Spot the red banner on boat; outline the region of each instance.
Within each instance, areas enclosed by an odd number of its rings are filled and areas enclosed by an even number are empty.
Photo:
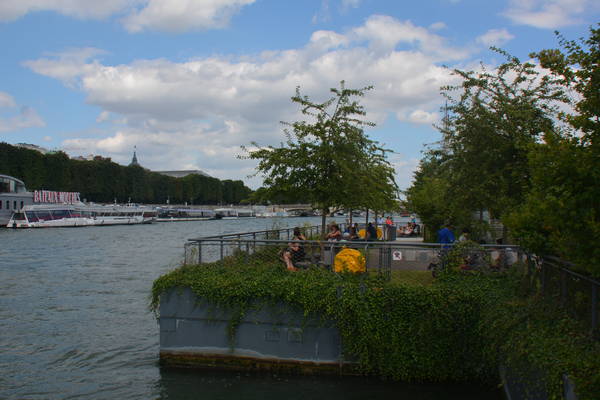
[[[34,203],[66,203],[71,204],[80,202],[80,192],[61,192],[41,190],[40,191],[36,190],[34,193]]]

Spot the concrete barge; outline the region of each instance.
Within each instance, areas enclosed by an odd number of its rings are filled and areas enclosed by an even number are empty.
[[[331,322],[314,319],[305,320],[301,311],[295,310],[284,304],[264,307],[257,311],[250,311],[243,316],[235,329],[231,329],[231,320],[235,319],[233,311],[216,307],[201,300],[189,289],[173,289],[161,296],[159,312],[160,338],[160,358],[161,364],[170,366],[235,370],[273,371],[303,374],[322,374],[353,375],[357,372],[356,364],[343,355],[340,333]]]

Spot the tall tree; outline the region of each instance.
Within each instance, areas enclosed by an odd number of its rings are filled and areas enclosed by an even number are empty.
[[[397,189],[394,179],[394,170],[385,157],[386,150],[375,141],[368,138],[363,129],[375,125],[363,119],[366,113],[356,98],[361,97],[373,87],[357,89],[347,89],[343,80],[338,88],[329,89],[333,96],[321,103],[315,102],[302,95],[298,87],[292,101],[299,105],[302,113],[307,119],[290,123],[284,121],[286,141],[278,147],[271,146],[263,147],[253,142],[254,150],[247,150],[247,158],[258,160],[257,172],[262,174],[264,181],[263,196],[296,196],[306,199],[322,212],[322,228],[325,228],[326,216],[331,208],[357,208],[358,204],[366,208],[380,207],[393,203]]]
[[[576,92],[579,96],[571,101],[575,112],[561,114],[570,124],[574,128],[582,133],[582,143],[593,147],[596,152],[600,147],[600,23],[597,28],[590,28],[590,36],[579,41],[567,40],[556,31],[560,45],[564,48],[565,54],[557,49],[542,50],[538,53],[532,53],[531,56],[537,58],[543,67],[549,69],[563,86]]]
[[[557,101],[564,100],[564,91],[553,76],[541,74],[533,63],[524,63],[500,50],[495,49],[508,60],[492,72],[483,67],[479,72],[454,70],[455,74],[463,79],[459,86],[442,88],[443,93],[449,101],[450,116],[441,130],[444,136],[445,150],[449,153],[448,166],[451,170],[453,197],[462,204],[477,210],[486,209],[491,211],[496,217],[500,217],[517,204],[521,203],[530,186],[530,178],[527,155],[530,146],[541,138],[543,133],[554,130],[552,117],[556,109]],[[457,99],[452,95],[458,91]]]
[[[511,214],[507,221],[524,246],[533,251],[541,253],[553,253],[578,264],[581,270],[600,278],[600,200],[600,111],[600,29],[591,28],[589,37],[578,42],[566,40],[559,34],[559,41],[564,50],[545,50],[533,54],[544,68],[548,68],[564,87],[575,94],[570,103],[572,110],[561,112],[560,117],[568,123],[571,129],[557,134],[546,134],[543,142],[532,149],[529,159],[533,185],[526,201]]]

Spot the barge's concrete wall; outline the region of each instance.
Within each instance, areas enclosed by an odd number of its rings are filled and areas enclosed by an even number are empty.
[[[219,309],[198,299],[190,289],[174,289],[161,297],[159,322],[160,328],[160,352],[161,362],[170,365],[223,368],[228,369],[291,369],[303,373],[321,372],[338,373],[348,370],[349,364],[343,361],[341,341],[338,330],[331,323],[315,320],[304,321],[302,313],[283,304],[263,308],[258,311],[252,311],[245,315],[235,330],[233,341],[229,337],[229,326],[233,315],[231,310]]]
[[[535,372],[531,372],[531,368],[527,368],[530,372],[527,376],[523,376],[522,372],[513,371],[501,365],[499,371],[505,395],[507,400],[550,400],[550,396],[545,387],[545,375],[543,371],[539,370]],[[567,375],[563,375],[563,400],[577,400],[574,384]]]

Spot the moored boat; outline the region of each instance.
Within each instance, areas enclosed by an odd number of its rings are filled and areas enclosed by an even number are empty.
[[[151,208],[142,206],[100,205],[89,205],[81,203],[77,204],[26,205],[21,210],[14,212],[6,227],[12,228],[69,227],[94,226],[111,225],[138,224],[150,222],[155,218],[155,213]]]
[[[214,210],[216,214],[216,217],[220,219],[237,219],[238,217],[238,211],[232,208],[219,208]]]
[[[256,218],[256,216],[254,210],[246,208],[241,208],[236,210],[239,218]]]
[[[215,211],[207,209],[179,208],[159,208],[156,220],[158,222],[194,221],[215,219],[216,215]]]
[[[14,177],[0,174],[0,226],[5,226],[10,219],[12,214],[26,206],[34,203],[34,194],[26,189],[24,182]]]

